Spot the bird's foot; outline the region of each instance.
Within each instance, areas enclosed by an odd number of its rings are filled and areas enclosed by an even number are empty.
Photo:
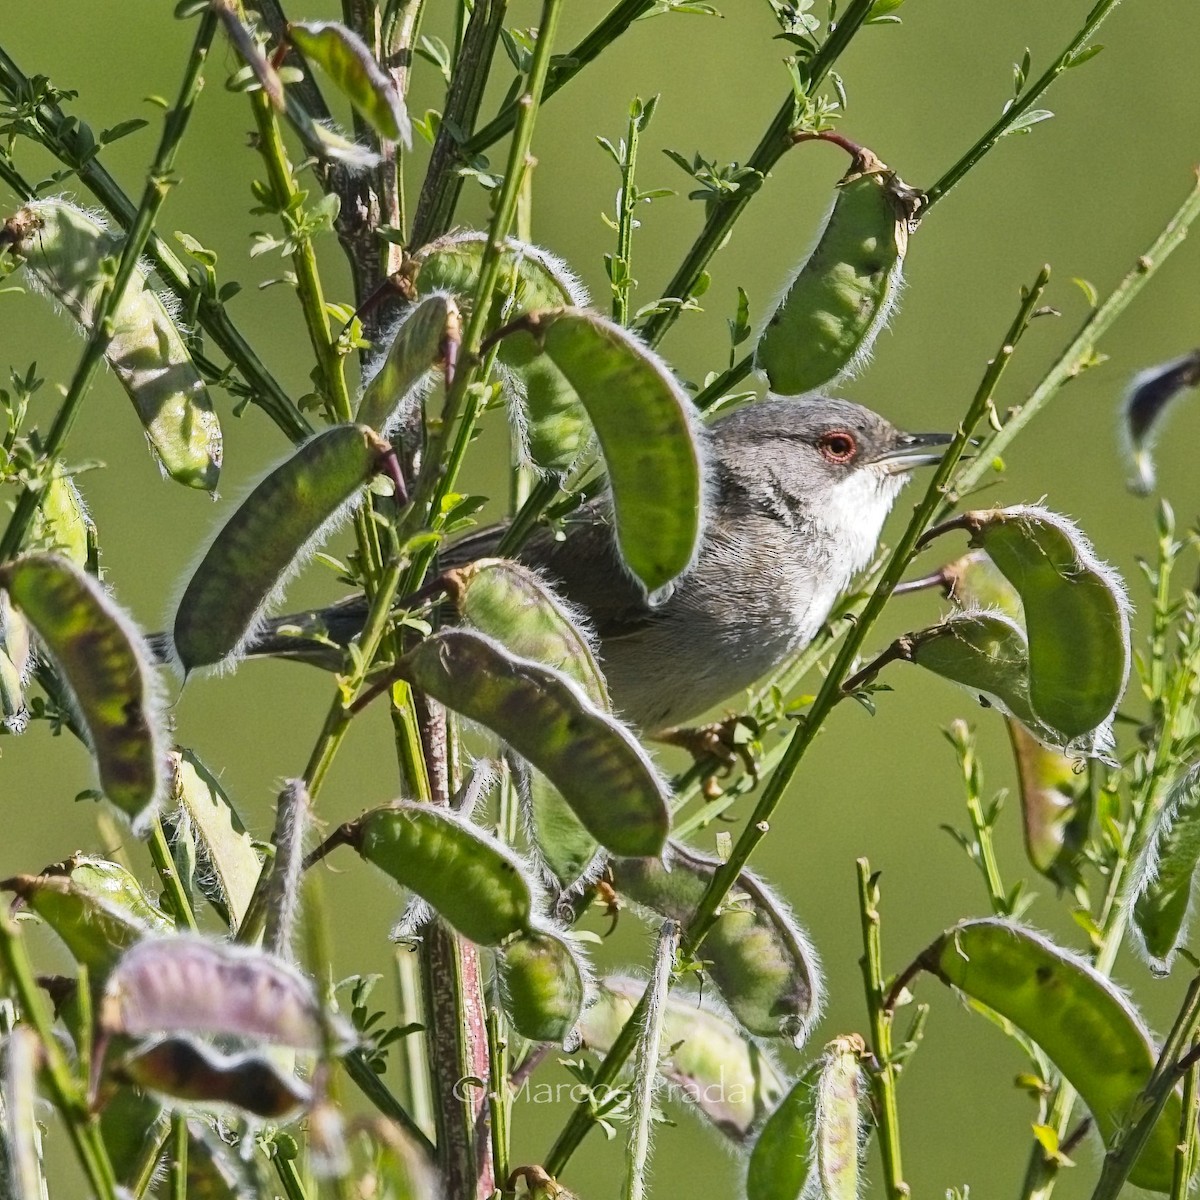
[[[673,728],[654,733],[654,741],[680,747],[688,752],[704,770],[701,788],[706,799],[714,800],[724,791],[719,780],[727,779],[739,762],[755,786],[758,781],[758,765],[754,752],[760,733],[757,721],[747,715],[734,714],[724,720],[701,726]]]

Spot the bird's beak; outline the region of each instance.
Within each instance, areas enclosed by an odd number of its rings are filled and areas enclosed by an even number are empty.
[[[922,434],[904,434],[900,435],[895,446],[877,457],[874,461],[882,466],[890,474],[901,474],[922,466],[932,465],[940,461],[942,454],[931,449],[935,447],[944,447],[953,440],[953,434],[937,433],[924,433]]]

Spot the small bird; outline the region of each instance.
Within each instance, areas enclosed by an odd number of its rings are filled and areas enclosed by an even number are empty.
[[[585,616],[598,640],[600,658],[616,712],[646,735],[690,721],[754,683],[813,640],[840,595],[873,557],[884,522],[911,469],[937,462],[950,434],[903,434],[872,410],[842,399],[817,397],[799,400],[769,397],[716,420],[702,432],[710,479],[707,517],[693,567],[678,579],[666,600],[653,606],[619,560],[607,504],[601,496],[567,518],[561,538],[548,529],[538,531],[519,551],[518,558],[551,581],[561,596]],[[273,620],[248,653],[304,655],[294,637],[274,634],[281,626],[321,627],[332,641],[345,644],[362,628],[366,606],[361,596],[322,611]],[[494,555],[502,526],[476,532],[446,550],[444,565]]]

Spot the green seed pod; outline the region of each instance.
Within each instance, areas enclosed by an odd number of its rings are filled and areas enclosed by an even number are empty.
[[[25,702],[25,688],[33,667],[28,623],[12,606],[6,593],[0,590],[0,732],[17,735],[24,732],[28,725],[29,715]]]
[[[353,1037],[343,1022],[331,1014],[324,1014],[311,982],[287,964],[257,949],[206,940],[200,936],[180,934],[166,937],[147,937],[128,950],[110,973],[99,1012],[99,1024],[106,1033],[140,1037],[189,1033],[224,1035],[312,1050],[324,1048],[327,1028],[332,1023],[335,1038],[353,1044]]]
[[[1040,872],[1064,886],[1068,885],[1076,873],[1073,863],[1080,851],[1079,845],[1088,823],[1089,810],[1087,806],[1085,783],[1076,772],[1073,758],[1041,743],[1018,721],[1010,718],[1006,720],[1016,762],[1026,850],[1030,863]]]
[[[1150,831],[1137,865],[1132,893],[1134,925],[1143,948],[1153,967],[1164,973],[1171,969],[1177,949],[1187,941],[1187,928],[1190,923],[1192,886],[1200,856],[1200,763],[1193,763],[1172,785]]]
[[[754,874],[741,873],[722,912],[701,945],[699,954],[728,1008],[748,1032],[756,1036],[788,1039],[800,1045],[822,1003],[822,982],[817,955],[785,906]],[[674,842],[662,859],[614,859],[611,866],[615,888],[642,906],[686,925],[720,864]]]
[[[386,140],[411,145],[411,126],[403,99],[394,81],[378,64],[361,38],[345,26],[335,22],[305,22],[288,24],[286,38],[304,54],[322,68],[359,114]]]
[[[362,856],[431,905],[453,927],[476,944],[494,946],[530,927],[535,887],[522,863],[510,850],[453,811],[428,804],[401,801],[370,811],[347,828],[347,839]]]
[[[390,447],[365,425],[336,425],[315,435],[268,473],[218,531],[186,585],[175,616],[173,637],[176,654],[186,673],[200,666],[220,666],[233,662],[256,633],[265,611],[278,599],[291,576],[299,570],[323,540],[362,498],[364,484],[372,477]]]
[[[535,313],[526,319],[522,340],[530,334],[577,394],[599,441],[609,477],[617,546],[630,573],[641,581],[652,601],[692,564],[697,551],[704,511],[704,482],[693,405],[663,360],[629,332],[596,313],[584,309],[568,308]]]
[[[975,610],[996,609],[1023,626],[1024,614],[1020,596],[987,555],[981,551],[971,551],[944,567],[942,571],[948,596],[962,609]]]
[[[104,354],[133,403],[148,438],[166,473],[185,485],[211,491],[217,486],[222,454],[221,429],[209,395],[174,322],[159,296],[147,286],[146,273],[135,267],[124,296],[112,317],[112,335]],[[65,308],[85,330],[91,331],[95,309],[103,289],[102,262],[120,255],[122,238],[110,233],[96,217],[59,198],[31,202],[6,222],[0,237],[25,264],[35,284]]]
[[[531,338],[518,335],[501,340],[498,351],[499,361],[511,370],[510,388],[515,402],[511,412],[525,459],[543,471],[566,472],[591,442],[591,425],[575,391],[553,363],[539,354]],[[564,306],[585,307],[590,303],[586,290],[565,264],[539,247],[507,239],[489,321],[492,330],[537,310]],[[487,234],[466,230],[445,236],[419,251],[402,269],[411,290],[427,296],[435,289],[447,289],[466,303],[475,295]]]
[[[767,1119],[756,1137],[747,1164],[745,1187],[746,1200],[795,1200],[806,1192],[811,1172],[817,1104],[817,1085],[823,1070],[823,1061],[818,1061],[807,1069]]]
[[[33,554],[0,567],[0,586],[32,626],[69,692],[71,702],[86,729],[104,795],[130,818],[137,833],[150,821],[165,788],[163,739],[151,658],[139,631],[96,581],[57,556]]]
[[[1097,558],[1089,542],[1072,522],[1039,506],[1018,506],[1007,509],[971,511],[929,532],[925,541],[948,529],[963,528],[970,532],[972,546],[985,550],[1022,598],[1029,649],[1029,698],[1037,717],[1069,739],[1086,738],[1100,749],[1111,744],[1110,722],[1126,686],[1130,666],[1129,603],[1123,582],[1115,571]]]
[[[491,729],[552,782],[593,837],[613,853],[631,856],[656,856],[663,848],[669,824],[665,785],[660,781],[646,753],[631,734],[612,717],[595,708],[575,683],[550,668],[511,655],[492,640],[462,629],[446,629],[425,640],[401,659],[397,669],[403,678],[453,710]]]
[[[1134,1105],[1150,1077],[1157,1056],[1139,1016],[1126,997],[1108,978],[1038,934],[1004,921],[989,919],[963,922],[942,934],[918,959],[922,967],[1011,1022],[1041,1048],[1085,1102],[1106,1145],[1132,1122]],[[1172,1092],[1145,1146],[1130,1172],[1129,1181],[1139,1188],[1170,1192],[1174,1153],[1180,1127],[1181,1101],[1178,1092]]]
[[[742,1142],[764,1113],[774,1108],[784,1091],[784,1080],[766,1052],[715,1011],[698,1004],[695,996],[668,995],[662,1041],[671,1051],[660,1061],[660,1073],[671,1086],[671,1094],[693,1103],[709,1121],[734,1142]],[[579,1027],[586,1048],[600,1054],[606,1053],[637,1004],[645,985],[642,981],[610,976],[599,985],[596,1001],[584,1010]]]
[[[856,370],[867,360],[873,343],[898,296],[908,240],[922,197],[868,150],[848,144],[853,160],[850,170],[839,182],[836,198],[814,251],[792,278],[758,342],[754,364],[766,373],[772,391],[789,396],[810,392]]]
[[[564,1043],[571,1037],[580,1017],[590,982],[590,970],[576,941],[558,930],[539,928],[518,937],[497,951],[497,963],[503,1007],[517,1033],[532,1041]]]
[[[274,1122],[289,1120],[312,1101],[310,1088],[293,1075],[286,1075],[266,1057],[251,1052],[228,1057],[185,1036],[159,1040],[124,1057],[118,1069],[121,1075],[137,1086],[169,1098],[202,1106],[223,1108],[230,1106]]]
[[[300,890],[302,880],[305,838],[312,821],[311,800],[303,779],[291,779],[286,782],[277,799],[276,818],[272,839],[275,851],[266,893],[263,944],[265,949],[284,958],[292,957],[292,942],[301,900]]]
[[[35,876],[21,875],[5,880],[0,886],[15,893],[45,922],[64,943],[74,959],[99,978],[106,975],[124,952],[149,935],[172,933],[174,925],[147,896],[136,879],[116,863],[78,855]]]
[[[191,750],[182,749],[169,754],[173,782],[172,798],[186,816],[195,839],[198,859],[196,881],[199,889],[235,934],[244,917],[260,875],[261,859],[230,800],[215,777]]]
[[[39,505],[29,541],[29,548],[58,554],[80,568],[94,574],[94,565],[98,555],[97,530],[71,477],[55,475],[44,486],[39,496]]]
[[[463,620],[518,655],[560,670],[580,686],[589,700],[602,712],[612,712],[606,686],[595,656],[593,645],[581,618],[565,605],[539,576],[519,564],[503,559],[481,559],[444,575]],[[542,774],[522,766],[517,771],[518,790],[542,863],[563,888],[575,884],[597,860],[598,845],[559,792]]]
[[[1139,373],[1132,380],[1122,404],[1122,427],[1126,454],[1135,474],[1129,485],[1131,490],[1144,496],[1155,488],[1156,476],[1152,454],[1154,445],[1165,417],[1185,389],[1200,386],[1200,348],[1172,361],[1160,364]]]
[[[835,1039],[827,1048],[817,1086],[815,1121],[815,1164],[822,1197],[826,1200],[857,1200],[860,1191],[859,1171],[863,1121],[862,1104],[864,1084],[860,1063],[867,1050],[858,1034]]]
[[[359,403],[357,422],[388,435],[411,404],[417,404],[423,396],[435,364],[443,358],[448,374],[451,368],[451,359],[461,338],[459,310],[452,297],[440,292],[424,298],[406,314],[395,334],[388,350],[369,379]]]

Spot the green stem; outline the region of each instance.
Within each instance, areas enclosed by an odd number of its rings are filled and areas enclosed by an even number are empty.
[[[44,444],[44,461],[51,462],[60,454],[71,431],[112,336],[111,321],[124,300],[126,289],[149,239],[156,216],[170,188],[176,153],[185,133],[202,84],[201,75],[216,28],[216,17],[208,11],[201,20],[188,58],[176,103],[166,119],[156,155],[149,171],[143,195],[125,239],[112,286],[102,292],[93,310],[93,324],[83,353]],[[0,542],[0,560],[11,558],[19,551],[29,524],[38,508],[38,491],[25,488]]]
[[[458,138],[475,125],[507,7],[507,0],[475,0],[456,60],[444,112],[421,193],[418,199],[410,242],[412,248],[421,247],[447,231],[450,227],[464,179],[457,168],[464,159]]]
[[[1071,58],[1083,48],[1120,0],[1099,0],[1089,13],[1083,25],[1048,69],[1013,103],[966,153],[928,191],[922,215],[948,193],[1009,131],[1015,122],[1027,112],[1064,70],[1069,69]]]
[[[177,1113],[171,1117],[173,1147],[170,1174],[171,1200],[187,1200],[188,1164],[188,1129],[186,1116]]]
[[[371,1067],[362,1050],[353,1050],[345,1055],[341,1060],[347,1074],[362,1094],[383,1116],[395,1122],[407,1132],[424,1153],[432,1159],[435,1152],[434,1145]]]
[[[1195,1171],[1197,1156],[1197,1140],[1200,1123],[1200,1062],[1193,1062],[1185,1077],[1179,1140],[1176,1148],[1170,1200],[1186,1200]],[[1195,1054],[1200,1043],[1193,1042],[1190,1053]]]
[[[860,964],[863,976],[866,1002],[872,1031],[873,1051],[876,1061],[868,1073],[875,1102],[877,1133],[883,1167],[885,1192],[889,1200],[903,1200],[912,1193],[903,1178],[896,1087],[896,1069],[893,1061],[892,1018],[885,1005],[885,978],[883,970],[880,933],[879,892],[876,876],[872,876],[867,858],[859,858],[857,862],[859,907],[864,951]]]
[[[695,396],[694,403],[697,409],[702,412],[707,412],[736,385],[753,372],[754,366],[753,355],[747,355],[716,377]]]
[[[308,1196],[294,1159],[282,1157],[277,1147],[273,1157],[276,1172],[287,1200],[309,1200]]]
[[[260,407],[294,443],[301,441],[314,430],[243,337],[218,298],[193,281],[177,257],[157,235],[151,234],[144,248],[165,283],[188,311],[195,311],[197,321],[240,372],[246,382],[249,399]],[[38,140],[57,159],[75,171],[82,182],[127,232],[132,226],[139,210],[95,156],[83,160],[75,146],[74,133],[63,134],[68,118],[56,102],[43,102],[37,109]],[[15,102],[32,90],[32,82],[0,46],[0,90]]]
[[[160,817],[155,817],[150,833],[148,844],[154,866],[163,884],[177,922],[192,932],[196,932],[198,928],[190,901],[171,854]]]
[[[633,22],[652,9],[657,0],[622,0],[579,43],[565,54],[557,57],[550,66],[544,95],[547,100],[586,66],[596,59],[606,48],[626,31]],[[469,138],[461,150],[461,158],[468,160],[481,153],[515,127],[519,113],[519,104],[515,101],[506,106],[495,118]]]
[[[626,141],[621,169],[621,185],[617,194],[617,244],[614,262],[622,271],[620,281],[613,284],[612,316],[614,321],[623,326],[628,325],[629,317],[630,293],[632,285],[632,247],[635,209],[638,201],[635,183],[636,163],[642,123],[640,110],[642,105],[637,101],[628,121]]]
[[[502,1187],[510,1175],[510,1136],[509,1121],[511,1098],[509,1081],[508,1044],[503,1025],[503,1018],[499,1009],[493,1005],[488,1009],[488,1046],[489,1062],[488,1103],[491,1127],[493,1174],[497,1185]]]
[[[24,1018],[34,1030],[41,1044],[45,1077],[51,1099],[61,1116],[81,1167],[96,1200],[117,1200],[117,1181],[97,1122],[89,1112],[83,1089],[73,1078],[61,1045],[43,1009],[31,966],[18,930],[5,911],[0,910],[0,961],[20,1003]]]
[[[691,297],[710,259],[725,242],[732,228],[773,167],[792,145],[790,134],[796,111],[795,96],[790,92],[746,164],[753,173],[736,192],[724,192],[712,202],[704,227],[662,294],[682,301]],[[813,96],[870,13],[874,0],[851,0],[849,7],[807,66],[806,96]],[[649,318],[642,329],[642,335],[652,347],[657,346],[682,311],[682,304],[673,304]]]

